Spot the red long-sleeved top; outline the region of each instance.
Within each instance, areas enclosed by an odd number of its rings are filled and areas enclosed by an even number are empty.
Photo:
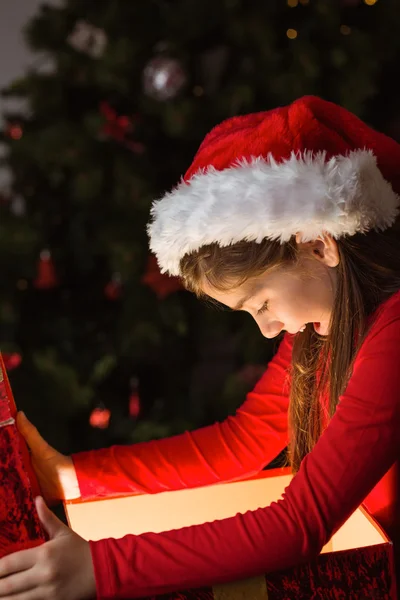
[[[97,599],[134,598],[241,579],[291,566],[316,556],[334,533],[363,501],[397,543],[395,474],[399,458],[400,428],[400,291],[380,306],[373,316],[371,328],[356,358],[351,378],[333,417],[311,453],[303,460],[300,470],[286,489],[283,499],[267,507],[226,519],[158,534],[128,535],[120,539],[108,539],[90,542],[97,587]],[[288,369],[291,358],[292,336],[286,335],[264,375],[236,414],[217,424],[170,438],[127,446],[118,446],[73,455],[82,497],[86,498],[145,492],[152,493],[240,479],[257,473],[287,445]]]

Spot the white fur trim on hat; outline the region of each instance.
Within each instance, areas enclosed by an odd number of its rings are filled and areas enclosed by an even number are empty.
[[[344,156],[335,156],[327,160],[325,152],[292,153],[287,160],[277,163],[271,155],[239,161],[234,166],[221,170],[209,167],[196,173],[187,183],[183,181],[172,191],[153,203],[151,211],[152,219],[147,228],[150,239],[150,247],[157,257],[161,272],[180,275],[180,260],[184,255],[216,241],[222,247],[243,240],[260,242],[265,238],[284,242],[300,231],[303,241],[309,241],[327,232],[336,238],[374,229],[385,229],[393,223],[398,212],[400,198],[381,174],[371,150],[355,150]]]

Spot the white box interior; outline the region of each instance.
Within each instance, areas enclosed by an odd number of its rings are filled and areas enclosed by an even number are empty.
[[[70,527],[85,539],[96,540],[109,537],[120,538],[127,534],[139,534],[147,532],[159,532],[221,519],[267,506],[281,497],[284,490],[290,482],[292,475],[269,476],[264,471],[259,477],[237,482],[219,484],[197,488],[147,495],[140,495],[81,502],[81,501],[66,502],[64,506]],[[388,542],[380,527],[359,507],[324,548],[321,552],[329,552],[369,546]]]

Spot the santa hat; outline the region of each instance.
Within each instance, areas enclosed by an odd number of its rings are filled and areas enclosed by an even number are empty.
[[[173,190],[154,202],[151,209],[152,220],[148,225],[150,247],[156,256],[162,272],[179,275],[181,258],[207,244],[216,243],[226,246],[242,240],[260,242],[265,238],[284,242],[301,231],[303,241],[311,240],[326,232],[337,238],[373,229],[382,230],[394,223],[400,202],[400,145],[390,138],[375,131],[342,107],[313,96],[305,96],[287,106],[268,111],[230,118],[214,128],[205,138],[184,178]]]

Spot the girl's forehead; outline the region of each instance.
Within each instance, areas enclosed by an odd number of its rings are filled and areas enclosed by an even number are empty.
[[[208,295],[212,295],[216,294],[233,297],[240,295],[254,296],[265,287],[289,276],[293,276],[299,269],[293,265],[289,268],[281,266],[280,267],[268,268],[262,273],[247,279],[243,282],[239,283],[233,279],[231,286],[227,285],[224,290],[219,290],[206,280],[202,284],[202,291]]]
[[[243,305],[262,291],[266,285],[265,277],[257,276],[240,284],[232,284],[232,287],[224,290],[220,290],[207,283],[202,286],[204,293],[213,298],[230,306],[235,310],[239,310]]]

